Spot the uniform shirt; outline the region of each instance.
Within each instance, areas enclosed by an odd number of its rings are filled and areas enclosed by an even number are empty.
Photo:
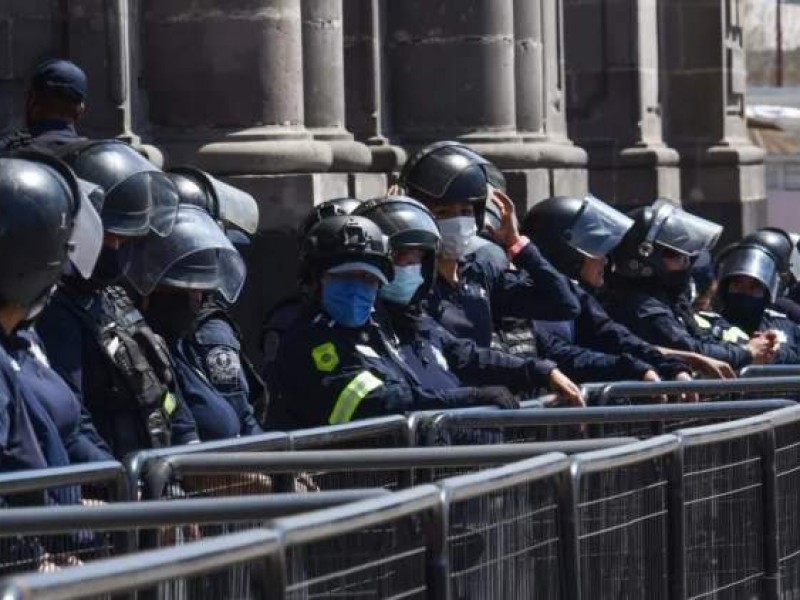
[[[752,362],[752,356],[748,350],[735,343],[723,341],[710,323],[702,317],[686,302],[682,300],[672,302],[653,290],[653,285],[647,281],[640,284],[618,279],[602,298],[605,307],[611,317],[651,344],[693,352],[726,362],[738,370]]]
[[[11,151],[21,148],[25,148],[34,145],[40,148],[55,150],[60,146],[84,139],[77,132],[72,122],[56,119],[37,122],[27,130],[20,130],[9,133],[0,138],[0,152]]]
[[[757,331],[777,330],[780,348],[773,361],[776,364],[800,364],[800,326],[790,319],[785,314],[770,308],[766,308],[763,313]],[[730,337],[735,337],[736,341],[742,345],[746,345],[749,339],[756,330],[751,330],[732,321],[728,321],[724,310],[720,313],[713,313],[705,312],[700,314],[710,321],[717,331],[727,326],[725,333]]]
[[[124,387],[108,354],[102,348],[91,323],[97,323],[104,310],[98,292],[71,285],[60,287],[37,321],[36,329],[41,338],[52,367],[70,387],[88,411],[97,430],[111,448],[115,457],[122,459],[127,453],[151,447],[151,443],[139,408],[129,391]],[[171,420],[172,434],[172,445],[180,445],[199,441],[195,421],[185,402],[179,402]],[[172,393],[180,394],[176,388]]]

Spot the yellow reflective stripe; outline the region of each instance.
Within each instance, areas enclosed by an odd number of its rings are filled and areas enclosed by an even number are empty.
[[[728,329],[723,332],[723,340],[730,343],[734,343],[745,342],[749,340],[749,336],[740,328],[735,326]]]
[[[374,375],[368,371],[363,371],[346,385],[339,395],[329,418],[329,424],[333,425],[349,422],[357,409],[366,396],[374,390],[383,385],[382,381]]]
[[[165,396],[163,404],[163,408],[167,415],[170,417],[177,407],[177,399],[172,393],[168,391]]]

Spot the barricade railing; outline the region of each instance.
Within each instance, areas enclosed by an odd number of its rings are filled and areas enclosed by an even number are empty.
[[[686,550],[682,553],[686,598],[724,597],[777,599],[779,567],[777,522],[774,432],[769,418],[761,416],[674,432],[680,443],[682,467],[681,491]]]
[[[715,422],[761,414],[770,411],[797,405],[793,400],[750,400],[688,404],[667,404],[573,408],[552,408],[544,410],[518,410],[514,411],[484,410],[465,412],[440,413],[418,417],[417,427],[427,433],[420,442],[432,445],[443,439],[458,442],[457,438],[453,439],[451,432],[472,430],[476,439],[482,431],[491,432],[495,437],[499,434],[506,443],[521,443],[547,439],[554,431],[562,432],[567,428],[581,437],[596,438],[611,434],[645,437],[661,434],[682,426],[688,422],[699,423]],[[426,419],[430,421],[423,426],[420,422]]]
[[[500,600],[511,598],[551,600],[566,599],[572,585],[567,579],[567,549],[564,544],[564,519],[569,514],[570,462],[564,454],[552,453],[480,472],[445,479],[438,484],[443,492],[445,530],[441,532],[445,555],[439,575],[444,579],[436,588],[448,591],[446,598],[480,598],[486,600]]]
[[[415,484],[429,482],[459,473],[487,468],[555,451],[572,453],[630,443],[633,438],[610,438],[603,440],[582,440],[570,442],[543,442],[527,444],[413,448],[217,454],[180,455],[163,459],[154,464],[149,472],[147,489],[155,494],[155,498],[169,496],[177,486],[185,487],[195,480],[216,481],[221,489],[226,489],[230,480],[248,479],[261,482],[262,487],[275,492],[275,484],[286,474],[293,481],[303,480],[311,489],[319,489],[315,479],[302,474],[324,472],[325,489],[380,487],[391,489],[403,489]]]
[[[317,449],[344,449],[394,447],[407,447],[413,445],[407,417],[395,415],[386,417],[359,421],[339,425],[297,430],[288,432],[290,449],[294,450]]]
[[[752,378],[800,376],[800,365],[784,364],[765,364],[763,365],[750,365],[741,369],[739,376],[743,378]]]
[[[572,501],[565,544],[572,559],[566,563],[568,581],[573,585],[567,596],[577,600],[595,598],[681,598],[673,588],[682,548],[680,539],[672,534],[679,529],[674,509],[676,484],[680,476],[677,460],[678,440],[673,435],[663,435],[622,447],[576,455],[572,460]]]

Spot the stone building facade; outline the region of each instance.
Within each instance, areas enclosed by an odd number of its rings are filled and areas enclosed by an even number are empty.
[[[505,170],[510,192],[521,210],[550,195],[592,193],[622,207],[645,203],[660,195],[681,199],[690,209],[725,223],[729,238],[765,223],[763,157],[746,136],[744,116],[745,65],[741,0],[1,0],[0,5],[0,130],[21,125],[26,78],[38,61],[53,56],[68,56],[83,66],[90,78],[90,100],[82,131],[92,136],[117,136],[158,147],[169,164],[192,163],[221,175],[254,194],[261,207],[260,233],[245,251],[251,277],[238,307],[251,351],[256,352],[258,326],[266,308],[293,289],[297,248],[291,228],[314,203],[337,196],[369,197],[382,193],[409,152],[428,142],[454,137],[473,146]]]

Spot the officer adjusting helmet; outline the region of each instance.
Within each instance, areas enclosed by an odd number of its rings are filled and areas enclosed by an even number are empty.
[[[103,140],[69,146],[61,156],[73,169],[77,176],[102,187],[105,193],[101,216],[105,231],[125,237],[143,237],[151,230],[162,236],[168,235],[174,225],[179,197],[178,190],[168,176],[126,143],[115,140]]]
[[[691,263],[703,250],[710,250],[716,243],[722,231],[722,226],[685,211],[679,206],[666,199],[657,199],[653,205],[635,209],[628,214],[635,221],[612,254],[612,259],[616,273],[624,277],[636,279],[643,278],[663,278],[666,274],[664,262],[665,257],[680,255],[687,257]],[[686,276],[688,285],[689,272],[687,267]]]
[[[479,231],[483,228],[486,200],[491,195],[489,187],[505,190],[505,179],[500,170],[489,161],[465,145],[454,141],[441,141],[425,147],[412,156],[404,165],[400,174],[399,183],[405,194],[427,205],[456,204],[460,203],[471,204],[474,208],[477,227]]]
[[[258,230],[259,210],[256,200],[249,194],[216,178],[202,170],[189,166],[170,168],[166,173],[178,189],[180,203],[196,205],[204,210],[226,230],[232,228],[252,235]]]
[[[361,204],[352,214],[366,217],[376,223],[389,240],[389,248],[393,255],[394,271],[394,279],[380,290],[380,294],[384,299],[403,305],[409,305],[425,296],[433,283],[436,266],[436,257],[440,244],[440,234],[435,218],[422,203],[404,196],[387,196],[389,197],[369,200]],[[420,263],[401,265],[397,263],[397,253],[408,250],[421,250],[422,258]]]
[[[137,292],[143,296],[148,296],[158,287],[168,287],[182,290],[211,291],[219,292],[229,303],[236,302],[245,280],[246,272],[244,260],[214,220],[201,207],[185,204],[179,207],[174,227],[169,235],[161,236],[153,232],[137,243],[126,276]]]
[[[796,249],[795,245],[787,232],[779,228],[771,227],[767,227],[758,230],[744,237],[741,242],[745,244],[750,243],[763,247],[775,257],[781,282],[785,287],[789,287],[796,281],[792,272],[792,256]],[[783,291],[779,289],[779,294]]]
[[[592,196],[580,197],[553,197],[540,202],[533,206],[522,220],[520,231],[534,242],[548,261],[570,278],[579,279],[585,257],[594,258],[603,258],[619,245],[626,233],[634,224],[633,220],[600,200]]]
[[[28,151],[21,151],[0,161],[0,252],[5,258],[0,267],[0,299],[3,303],[31,308],[27,318],[32,318],[42,309],[68,261],[86,278],[90,275],[99,254],[103,233],[99,218],[88,200],[82,193],[77,179],[67,166],[53,157]]]

